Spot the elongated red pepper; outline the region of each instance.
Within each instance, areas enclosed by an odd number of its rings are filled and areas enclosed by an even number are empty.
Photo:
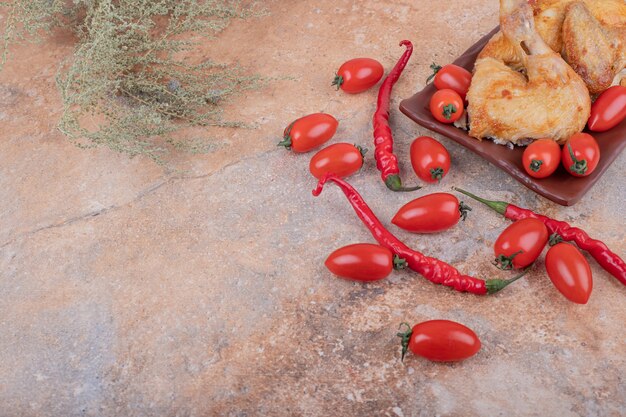
[[[622,284],[626,285],[626,262],[608,248],[606,244],[598,240],[591,238],[586,232],[579,228],[573,227],[566,222],[553,219],[548,217],[503,201],[497,201],[487,200],[459,188],[454,188],[459,192],[468,196],[486,205],[507,218],[515,221],[527,218],[533,218],[541,220],[546,226],[551,234],[556,233],[561,236],[563,240],[574,242],[580,248],[590,253],[603,268],[619,280]]]
[[[314,197],[320,195],[327,180],[335,182],[345,194],[358,216],[367,227],[379,244],[389,249],[396,255],[406,260],[408,267],[417,272],[433,283],[450,287],[460,292],[468,292],[479,295],[492,294],[497,292],[524,275],[523,273],[509,280],[495,279],[484,280],[461,274],[457,269],[447,263],[431,257],[426,256],[421,253],[410,248],[385,228],[355,189],[349,184],[332,173],[330,173],[321,178],[316,188],[313,192]]]
[[[375,157],[378,169],[381,173],[382,179],[388,188],[394,191],[413,191],[422,187],[403,187],[399,173],[398,161],[396,156],[393,152],[393,138],[389,123],[389,116],[390,98],[393,85],[397,82],[411,55],[413,50],[412,42],[406,40],[400,41],[400,46],[406,46],[406,50],[394,67],[389,73],[381,85],[378,96],[377,105],[377,109],[373,117],[373,130],[375,149]]]

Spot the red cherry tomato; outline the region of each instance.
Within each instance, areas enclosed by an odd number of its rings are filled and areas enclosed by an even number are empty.
[[[553,174],[560,164],[561,160],[561,149],[557,142],[550,139],[539,139],[530,144],[525,150],[522,159],[524,168],[530,177],[539,178],[545,178]]]
[[[591,107],[591,113],[588,122],[588,127],[590,131],[599,132],[603,132],[613,128],[626,118],[626,87],[618,85],[605,90],[596,100]]]
[[[345,92],[353,94],[363,92],[377,84],[382,77],[384,72],[383,66],[376,60],[368,58],[357,58],[348,61],[341,65],[336,75],[332,85],[337,85],[337,89],[341,88]]]
[[[432,183],[438,182],[448,173],[450,166],[450,155],[443,145],[431,137],[423,136],[415,139],[411,146],[410,151],[411,162],[414,170],[417,176],[424,181]]]
[[[526,218],[515,222],[506,228],[497,239],[494,245],[494,251],[496,258],[496,264],[502,269],[517,269],[524,268],[536,260],[541,253],[547,242],[549,237],[549,233],[544,223],[538,219]]]
[[[568,300],[580,304],[586,304],[592,292],[592,274],[591,269],[586,259],[577,248],[568,243],[558,243],[550,248],[547,253],[545,259],[545,263],[548,275],[555,286]]]
[[[394,257],[391,251],[384,247],[373,244],[353,244],[338,249],[329,255],[325,262],[325,266],[334,274],[343,278],[360,281],[373,281],[382,279],[388,276],[394,267],[403,267],[404,261],[398,258],[394,262]]]
[[[472,74],[466,69],[454,64],[449,64],[442,67],[434,64],[430,66],[434,73],[431,77],[434,77],[434,85],[438,90],[447,89],[451,89],[457,92],[461,97],[464,100],[471,84]]]
[[[449,124],[453,123],[462,116],[464,109],[464,104],[463,100],[458,93],[450,89],[442,89],[434,93],[430,101],[430,110],[435,119],[443,123]]]
[[[572,175],[576,177],[582,177],[587,176],[594,172],[598,164],[600,157],[600,149],[594,137],[586,133],[577,133],[570,138],[562,149],[562,162],[565,169]]]
[[[366,150],[360,147],[347,143],[338,143],[329,146],[316,153],[311,159],[309,167],[311,174],[318,179],[322,177],[327,173],[331,172],[342,178],[352,175],[362,167]]]
[[[284,146],[288,149],[301,153],[307,152],[315,148],[320,146],[332,138],[336,131],[338,126],[338,122],[333,116],[322,113],[315,113],[296,120],[285,128],[283,140],[277,146]]]
[[[413,200],[401,207],[392,220],[392,223],[405,230],[418,233],[433,233],[442,231],[450,228],[458,223],[461,218],[465,219],[467,211],[471,209],[458,200],[454,195],[447,193],[433,193],[435,194],[426,195]]]
[[[402,343],[403,349],[402,356],[403,358],[408,348],[415,354],[426,358],[432,361],[445,362],[460,361],[468,358],[476,354],[481,349],[481,343],[474,331],[459,323],[447,320],[432,320],[417,324],[411,329],[407,323],[402,323],[410,329],[406,332],[397,334],[402,338]]]

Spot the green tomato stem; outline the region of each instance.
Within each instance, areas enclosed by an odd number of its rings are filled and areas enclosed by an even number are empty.
[[[439,167],[435,168],[433,168],[430,170],[431,178],[440,182],[443,177],[444,173],[444,172],[443,168]]]
[[[430,66],[430,67],[433,71],[433,73],[427,78],[426,83],[427,85],[433,79],[442,68],[441,66],[433,62]]]
[[[563,238],[557,233],[553,233],[555,234],[550,235],[549,240],[549,246],[551,246],[551,247],[559,243],[563,242]]]
[[[534,173],[538,172],[540,168],[543,164],[543,161],[539,160],[535,160],[533,159],[530,164],[530,168]]]
[[[355,144],[354,146],[358,149],[362,157],[363,162],[365,160],[365,156],[368,151],[368,149]]]
[[[461,201],[459,205],[460,219],[465,222],[468,212],[473,210],[472,209],[472,208],[467,205],[462,201]]]
[[[502,270],[509,270],[513,269],[513,261],[515,257],[524,252],[521,250],[517,252],[516,252],[509,256],[504,256],[506,255],[501,254],[496,258],[493,264],[498,268]]]
[[[581,175],[585,175],[588,169],[588,164],[586,160],[585,159],[579,160],[577,159],[573,150],[570,143],[568,143],[567,145],[573,163],[570,167],[570,170],[575,173]]]
[[[401,327],[406,325],[407,329],[405,332],[399,332],[398,331],[397,336],[401,338],[402,352],[401,360],[403,361],[404,358],[408,350],[409,341],[412,334],[412,329],[411,327],[408,323],[404,322],[400,324],[399,329],[403,328]]]
[[[450,120],[451,119],[453,114],[457,112],[457,107],[453,104],[449,104],[445,106],[444,105],[442,115],[446,120]]]
[[[400,257],[396,254],[393,259],[393,265],[394,269],[399,270],[405,269],[408,265],[407,261],[403,258]]]
[[[331,85],[336,85],[337,87],[337,91],[339,90],[344,81],[343,77],[339,75],[336,75]]]

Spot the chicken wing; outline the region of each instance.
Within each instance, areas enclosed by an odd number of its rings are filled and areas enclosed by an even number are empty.
[[[583,78],[592,94],[597,94],[610,86],[615,77],[626,64],[626,3],[622,0],[531,0],[534,16],[534,22],[538,33],[551,49],[562,54],[565,59]],[[478,58],[491,57],[501,60],[516,70],[523,70],[523,49],[509,40],[500,32],[493,37],[480,54]]]
[[[477,138],[490,137],[499,142],[519,143],[522,139],[552,138],[558,142],[564,142],[573,134],[579,132],[584,128],[590,112],[590,97],[586,85],[577,73],[556,53],[546,44],[535,28],[532,9],[526,0],[500,0],[500,19],[502,35],[510,45],[514,45],[522,51],[519,60],[521,65],[525,70],[526,76],[506,65],[504,61],[490,57],[477,58],[471,85],[467,95],[470,126],[470,135]]]
[[[562,28],[563,47],[562,54],[564,58],[570,65],[583,79],[587,85],[591,94],[598,94],[610,87],[616,75],[620,72],[624,65],[626,41],[624,37],[625,33],[621,27],[604,27],[593,16],[584,3],[579,1],[568,4]]]

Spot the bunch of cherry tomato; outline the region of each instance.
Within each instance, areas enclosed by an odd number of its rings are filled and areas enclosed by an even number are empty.
[[[542,221],[532,218],[515,221],[503,231],[497,239],[494,245],[495,265],[502,269],[523,269],[528,267],[537,260],[546,245],[550,242],[550,247],[545,258],[545,264],[548,275],[555,286],[568,300],[580,304],[586,304],[591,294],[592,288],[592,274],[589,264],[583,255],[574,245],[562,242],[558,235],[549,236],[549,232]]]
[[[588,301],[592,288],[591,270],[585,258],[575,246],[560,241],[556,235],[551,236],[543,222],[529,218],[513,223],[503,231],[494,244],[495,265],[502,269],[526,269],[537,260],[549,241],[551,247],[544,258],[547,273],[557,289],[569,300],[583,304]],[[466,359],[480,350],[480,340],[472,330],[458,323],[444,320],[433,320],[412,326],[402,323],[408,330],[397,334],[402,340],[402,358],[408,350],[434,361],[453,361]],[[536,141],[524,152],[524,165],[531,176],[543,178],[553,173],[561,162],[572,175],[583,176],[591,174],[596,168],[600,155],[598,145],[590,134],[578,134],[571,137],[562,151],[554,141],[547,139]],[[392,223],[401,229],[414,233],[435,233],[447,230],[464,220],[470,208],[450,193],[434,193],[414,199],[400,208],[392,219]],[[407,263],[382,245],[358,243],[339,248],[328,256],[324,264],[331,272],[341,278],[364,282],[381,280],[389,276],[394,269],[403,269]],[[453,123],[463,115],[465,98],[471,82],[471,73],[456,65],[434,66],[434,83],[438,90],[431,99],[430,108],[435,118],[444,123]],[[338,122],[332,115],[317,113],[297,119],[285,129],[283,141],[279,145],[303,154],[322,146],[333,137],[338,127]],[[360,171],[367,149],[348,143],[336,143],[321,149],[310,160],[309,169],[312,175],[319,179],[329,172],[343,178]],[[422,136],[415,139],[410,148],[411,163],[416,175],[425,182],[439,182],[450,170],[450,155],[444,146],[431,137]],[[384,70],[380,62],[367,58],[360,58],[344,62],[332,83],[347,93],[355,94],[373,87],[382,78]],[[620,122],[605,109],[623,98],[612,89],[596,101],[589,124],[590,129],[607,129]]]
[[[458,361],[474,355],[480,348],[480,341],[474,332],[461,324],[445,320],[433,320],[416,325],[403,334],[403,357],[408,349],[417,354],[434,361]],[[405,260],[393,255],[389,249],[375,244],[358,243],[340,248],[331,253],[324,264],[333,274],[346,279],[364,282],[385,279],[395,269],[402,269],[407,265]],[[417,233],[434,233],[448,229],[465,217],[470,208],[466,206],[453,195],[446,193],[435,193],[415,199],[399,209],[392,222],[401,228]],[[278,144],[298,153],[309,152],[326,144],[335,134],[339,123],[332,115],[321,113],[314,113],[295,120],[283,131],[283,140]],[[329,172],[343,178],[348,177],[361,169],[367,149],[348,143],[335,143],[320,150],[310,159],[309,171],[317,180]],[[417,176],[424,181],[430,183],[441,181],[450,170],[450,156],[445,147],[433,138],[424,136],[415,139],[410,148],[411,163]],[[339,69],[333,82],[339,89],[351,94],[363,92],[377,84],[384,72],[382,65],[373,59],[359,58],[345,62]]]
[[[291,123],[283,132],[284,138],[279,144],[295,152],[306,153],[323,145],[333,137],[338,127],[338,122],[333,116],[323,113],[315,113],[300,118]],[[312,175],[318,179],[328,172],[332,172],[343,178],[350,176],[361,169],[367,149],[359,146],[347,143],[337,143],[324,148],[315,154],[311,159],[309,168]],[[444,146],[432,138],[423,136],[416,139],[411,146],[410,154],[412,165],[417,176],[426,182],[438,182],[448,174],[450,167],[450,155]],[[336,75],[333,84],[347,93],[354,94],[365,91],[377,84],[384,72],[382,65],[378,61],[368,58],[358,58],[346,62],[341,66]]]
[[[592,275],[590,267],[585,258],[575,246],[568,243],[561,242],[558,235],[549,236],[548,230],[542,221],[532,218],[527,218],[513,223],[504,230],[495,241],[493,249],[495,258],[494,265],[503,270],[522,270],[527,268],[537,260],[548,243],[550,247],[545,258],[545,264],[548,275],[555,286],[568,300],[581,304],[586,304],[592,291]],[[393,218],[392,223],[407,231],[415,233],[434,233],[447,230],[464,220],[467,213],[471,209],[453,195],[446,193],[434,193],[417,198],[402,206]],[[335,275],[347,279],[366,282],[384,279],[395,269],[401,269],[405,267],[406,262],[391,253],[389,249],[373,244],[353,244],[339,249],[330,254],[325,263],[326,267]]]
[[[448,124],[454,123],[462,117],[465,107],[465,99],[470,86],[472,77],[471,73],[464,68],[453,64],[446,65],[442,67],[432,63],[431,68],[434,72],[427,80],[428,83],[433,78],[433,83],[437,90],[430,99],[430,110],[434,118],[440,122]]]
[[[561,164],[570,175],[577,177],[584,177],[589,175],[594,172],[600,159],[600,150],[597,142],[592,135],[585,133],[577,133],[570,137],[562,148],[554,141],[550,139],[540,139],[535,141],[526,147],[522,157],[522,163],[525,170],[531,177],[541,179],[552,175]]]
[[[523,155],[523,166],[527,173],[534,178],[545,178],[551,175],[561,163],[568,173],[577,177],[587,176],[594,172],[600,159],[600,150],[597,142],[592,135],[585,133],[579,133],[572,136],[566,143],[562,149],[553,141],[549,139],[543,139],[535,141],[527,147]],[[587,124],[588,130],[594,132],[603,132],[612,129],[626,118],[626,87],[618,85],[609,88],[597,97],[592,106],[590,117]]]
[[[597,142],[592,135],[585,133],[579,133],[572,136],[565,144],[562,149],[556,142],[548,138],[535,141],[526,148],[523,154],[522,163],[525,170],[529,176],[539,179],[552,175],[562,163],[566,171],[576,177],[586,177],[595,171],[600,159],[600,150]],[[465,98],[470,86],[472,76],[470,72],[463,68],[453,64],[446,65],[442,67],[435,64],[430,65],[434,72],[428,80],[434,78],[434,84],[437,90],[430,99],[430,109],[435,119],[442,123],[450,124],[455,122],[463,116],[465,105]],[[603,132],[613,128],[626,118],[626,87],[617,85],[608,89],[599,96],[592,105],[590,118],[587,125],[589,130],[593,132]]]

